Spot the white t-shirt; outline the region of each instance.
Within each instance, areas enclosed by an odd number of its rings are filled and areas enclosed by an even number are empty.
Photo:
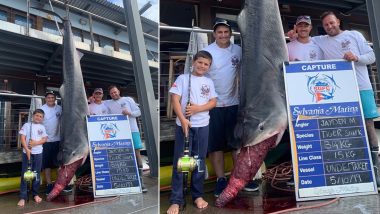
[[[323,58],[323,53],[321,49],[311,40],[307,43],[302,43],[297,40],[294,40],[294,41],[287,43],[288,54],[289,56],[289,61],[309,61],[322,60]]]
[[[218,94],[217,101],[217,107],[224,107],[231,106],[239,104],[239,95],[237,79],[239,75],[241,62],[242,50],[240,46],[232,44],[227,48],[221,48],[214,42],[204,49],[204,50],[209,52],[212,56],[213,60],[209,71],[205,75],[213,80],[216,92]]]
[[[62,112],[62,108],[58,104],[54,105],[54,107],[50,107],[46,104],[44,104],[41,108],[44,112],[45,113],[44,117],[43,124],[45,127],[48,137],[47,143],[48,142],[54,142],[59,141],[61,140],[60,135],[60,121]]]
[[[354,63],[356,72],[356,75],[359,87],[359,90],[372,90],[372,86],[368,75],[368,71],[366,65],[375,62],[375,57],[374,52],[365,39],[362,34],[356,31],[348,31],[346,30],[335,36],[330,36],[326,35],[313,37],[312,39],[322,50],[324,54],[325,59],[343,59],[344,54],[349,51],[359,57],[359,61]]]
[[[108,113],[108,111],[107,107],[106,107],[104,102],[102,101],[100,104],[94,103],[89,104],[88,108],[89,110],[89,114],[92,115],[104,115]]]
[[[211,99],[217,97],[213,81],[209,78],[202,76],[202,77],[191,75],[191,85],[190,98],[190,102],[198,105],[202,105],[207,103]],[[181,104],[182,112],[185,116],[185,108],[188,100],[189,74],[181,74],[176,80],[169,91],[171,93],[181,96]],[[209,115],[209,111],[204,111],[193,115],[190,117],[191,127],[203,127],[208,125],[210,116]],[[181,127],[181,123],[178,117],[176,119],[176,124]]]
[[[116,100],[111,99],[104,102],[105,106],[107,107],[109,115],[110,114],[122,114],[122,111],[125,109],[131,113],[131,116],[129,116],[131,131],[132,132],[139,132],[139,129],[137,124],[136,117],[139,117],[141,114],[140,108],[138,106],[135,102],[131,97],[121,97],[120,99]]]
[[[24,124],[19,132],[20,135],[22,135],[26,136],[26,140],[27,146],[31,138],[33,140],[38,141],[42,139],[44,137],[48,136],[46,132],[46,131],[45,127],[41,124],[32,123],[29,122]],[[41,154],[43,150],[43,146],[42,145],[38,145],[33,147],[32,146],[31,154]],[[23,147],[23,152],[26,153],[25,149]],[[30,130],[31,124],[32,124],[32,130]],[[30,135],[31,133],[31,137]]]

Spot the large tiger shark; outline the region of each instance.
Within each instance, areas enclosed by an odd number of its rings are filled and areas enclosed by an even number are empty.
[[[287,127],[287,113],[284,82],[282,68],[283,62],[288,60],[287,49],[277,0],[246,0],[244,6],[238,17],[238,23],[241,34],[243,54],[242,57],[242,68],[240,88],[240,100],[237,124],[235,128],[235,137],[239,140],[232,146],[240,150],[227,187],[218,198],[214,204],[218,207],[222,207],[235,198],[237,194],[257,172],[269,150],[277,145],[281,139],[284,132]]]
[[[84,162],[89,152],[86,125],[86,116],[88,111],[88,107],[80,63],[81,54],[76,49],[74,45],[74,39],[70,22],[67,18],[64,18],[63,57],[63,84],[60,89],[60,93],[62,100],[61,138],[59,151],[57,159],[60,164],[60,168],[58,172],[57,180],[53,189],[47,197],[47,201],[51,201],[63,190],[73,177],[75,172]]]

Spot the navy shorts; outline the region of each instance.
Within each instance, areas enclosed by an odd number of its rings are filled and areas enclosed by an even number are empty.
[[[57,142],[47,142],[44,144],[43,145],[43,156],[42,165],[42,169],[49,168],[54,168],[58,167],[57,154],[58,156],[59,148],[59,141],[55,141]]]
[[[230,151],[233,149],[228,145],[236,141],[234,134],[234,130],[237,120],[238,107],[236,104],[235,106],[223,107],[217,107],[210,110],[209,137],[208,148],[208,152],[225,151]]]

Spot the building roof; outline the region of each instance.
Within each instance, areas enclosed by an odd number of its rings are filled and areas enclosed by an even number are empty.
[[[126,24],[125,19],[124,12],[124,8],[121,7],[106,0],[68,0],[68,4],[70,5],[100,16],[125,25]],[[158,33],[158,23],[151,20],[140,15],[143,29],[144,32],[152,35],[157,37]],[[53,5],[61,8],[65,7],[61,4],[55,4]],[[48,1],[41,1],[41,6],[48,3]],[[61,2],[65,2],[65,0],[56,0]],[[54,4],[54,1],[51,2]]]

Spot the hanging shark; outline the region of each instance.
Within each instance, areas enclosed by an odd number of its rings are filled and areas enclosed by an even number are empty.
[[[279,143],[287,126],[287,113],[284,82],[282,68],[283,63],[288,60],[287,49],[277,0],[248,0],[244,2],[244,6],[238,17],[238,23],[241,34],[243,52],[242,57],[240,91],[240,99],[237,124],[235,128],[235,136],[238,140],[231,146],[240,150],[227,187],[218,198],[214,204],[218,207],[222,207],[235,198],[237,194],[256,173],[260,167],[268,151]]]
[[[61,139],[59,151],[57,158],[60,165],[56,182],[53,189],[47,197],[47,201],[51,201],[63,190],[73,177],[75,172],[84,162],[89,151],[85,118],[88,112],[87,102],[80,63],[81,53],[77,51],[74,45],[74,39],[69,19],[64,17],[63,21],[64,25],[63,48],[63,83],[60,89],[60,95],[62,99]]]

